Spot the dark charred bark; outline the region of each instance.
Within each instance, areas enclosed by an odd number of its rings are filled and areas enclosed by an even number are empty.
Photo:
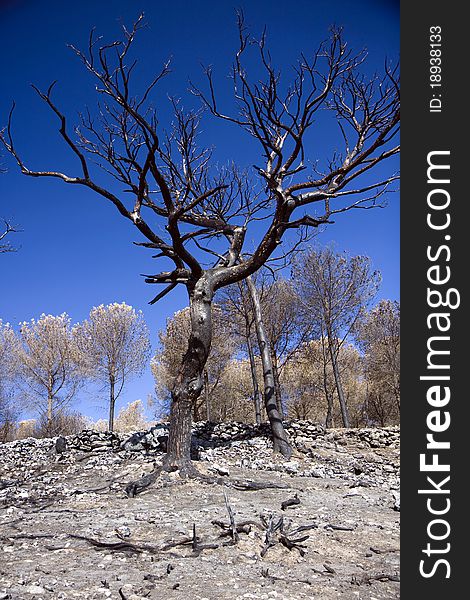
[[[327,407],[326,422],[325,424],[326,428],[330,428],[334,427],[334,412],[333,397],[330,391],[326,382],[325,383],[325,394],[327,402]]]
[[[172,392],[172,400],[170,412],[168,447],[163,466],[167,470],[179,470],[181,475],[189,475],[195,471],[191,462],[191,436],[192,414],[194,405],[201,393],[204,385],[204,368],[210,351],[212,332],[211,306],[213,291],[210,281],[201,277],[190,292],[190,306],[191,332],[187,350],[183,358]]]
[[[272,363],[270,354],[269,345],[262,318],[260,303],[256,288],[251,278],[247,277],[247,284],[248,288],[253,304],[255,319],[255,325],[262,363],[264,386],[264,400],[267,414],[270,424],[273,438],[274,452],[279,452],[288,459],[292,454],[292,448],[288,440],[287,434],[283,426],[281,413],[278,410],[275,395],[275,386]]]
[[[327,355],[325,343],[325,336],[322,334],[321,340],[322,346],[323,373],[323,382],[325,397],[327,401],[327,409],[326,420],[325,424],[326,428],[331,428],[334,426],[333,415],[334,413],[333,396],[330,389],[328,384]]]
[[[328,339],[328,346],[336,388],[344,427],[349,428],[350,424],[349,412],[347,406],[338,365],[338,357],[339,349],[333,347],[334,343],[332,339],[331,332],[329,332]]]
[[[251,339],[249,330],[247,332],[246,340],[250,366],[253,389],[253,397],[256,423],[261,425],[261,406],[260,395],[257,377],[255,360],[253,350]]]
[[[271,363],[272,361],[274,383],[275,395],[276,402],[278,411],[284,417],[284,411],[283,411],[281,390],[279,373],[277,356],[276,352],[270,344]]]

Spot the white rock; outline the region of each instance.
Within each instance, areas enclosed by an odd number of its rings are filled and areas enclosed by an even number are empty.
[[[299,468],[299,463],[296,461],[289,461],[283,463],[282,466],[286,472],[291,474],[295,474],[298,472]]]
[[[25,590],[27,593],[34,594],[43,594],[45,593],[45,589],[43,587],[36,585],[33,584],[26,587]]]

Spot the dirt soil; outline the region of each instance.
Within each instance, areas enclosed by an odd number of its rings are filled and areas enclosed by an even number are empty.
[[[18,442],[0,446],[0,600],[83,599],[254,600],[333,600],[391,600],[399,597],[399,513],[398,486],[399,450],[397,446],[372,448],[354,438],[318,442],[304,453],[298,453],[289,461],[273,455],[266,444],[253,440],[207,451],[196,464],[201,473],[221,475],[226,482],[234,479],[285,484],[287,488],[250,491],[192,480],[182,481],[176,473],[163,475],[154,485],[133,499],[124,494],[125,484],[158,466],[161,456],[124,452],[88,453],[73,451],[57,454],[52,443],[30,441],[24,448]],[[300,549],[276,543],[260,556],[266,541],[266,524],[283,516],[285,530],[312,526],[291,538],[309,537],[299,543]],[[235,522],[252,521],[239,536],[238,544],[230,543],[230,536],[220,537],[223,529],[211,521],[218,520],[229,524],[224,491],[234,514]],[[191,544],[164,547],[193,536],[193,525],[199,541],[194,552]],[[301,501],[282,510],[281,503],[296,496]],[[119,544],[113,547],[97,547],[93,542]],[[200,550],[200,544],[212,544],[218,547]]]

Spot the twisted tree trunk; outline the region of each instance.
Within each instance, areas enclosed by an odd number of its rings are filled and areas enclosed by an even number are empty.
[[[167,470],[178,470],[182,476],[190,475],[196,472],[191,462],[191,436],[192,414],[194,405],[201,393],[204,386],[204,368],[210,351],[212,332],[212,303],[213,292],[210,280],[202,277],[190,292],[190,309],[191,331],[187,350],[183,358],[172,392],[172,400],[170,412],[168,447],[163,466]]]

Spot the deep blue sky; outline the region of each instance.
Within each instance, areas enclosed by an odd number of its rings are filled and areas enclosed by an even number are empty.
[[[149,27],[139,35],[140,74],[150,76],[172,55],[172,75],[165,80],[157,95],[165,103],[165,93],[184,97],[188,79],[202,83],[200,64],[214,64],[223,99],[228,98],[230,84],[225,80],[236,44],[235,7],[245,5],[246,22],[255,34],[266,24],[274,60],[284,67],[294,64],[299,52],[311,52],[326,35],[331,24],[344,26],[345,38],[356,49],[368,48],[368,69],[382,69],[385,57],[397,59],[399,46],[398,2],[391,0],[289,0],[259,0],[255,2],[203,1],[120,0],[105,2],[82,0],[74,5],[55,0],[0,0],[0,65],[2,92],[0,99],[0,125],[5,123],[13,98],[17,104],[14,127],[17,146],[31,169],[66,169],[73,174],[78,172],[77,165],[57,135],[57,122],[28,85],[32,82],[43,88],[58,79],[55,99],[73,123],[85,104],[94,105],[93,83],[66,44],[85,47],[92,26],[109,41],[119,37],[119,19],[130,25],[142,9]],[[0,318],[13,324],[47,313],[68,313],[74,322],[84,319],[92,306],[122,300],[144,312],[155,345],[158,330],[163,327],[167,317],[187,304],[184,288],[151,307],[147,303],[156,289],[145,284],[139,273],[158,271],[148,252],[131,244],[140,238],[129,223],[119,216],[112,206],[90,192],[50,180],[28,178],[21,175],[7,156],[2,161],[9,171],[0,176],[0,215],[14,220],[25,231],[11,239],[21,245],[21,251],[0,257]],[[321,235],[319,242],[335,241],[338,249],[371,256],[384,278],[379,297],[397,299],[399,295],[399,194],[388,197],[388,208],[369,211],[355,211],[340,218]],[[222,162],[233,159],[249,167],[258,157],[250,141],[232,129],[207,120],[203,126],[206,143],[217,147],[217,156]],[[130,383],[121,397],[120,406],[154,391],[150,370],[143,377]],[[105,402],[92,395],[82,395],[79,409],[94,417],[105,416]],[[329,142],[321,137],[315,145],[316,156],[322,157],[322,145]]]

